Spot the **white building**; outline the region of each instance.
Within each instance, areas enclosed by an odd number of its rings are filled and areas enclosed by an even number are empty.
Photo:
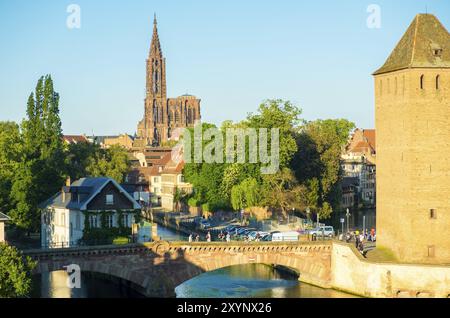
[[[141,208],[134,198],[129,194],[115,181],[109,178],[83,178],[70,185],[70,180],[64,188],[40,206],[42,210],[41,217],[41,246],[45,248],[70,247],[79,245],[84,233],[86,221],[91,228],[100,228],[102,225],[102,213],[105,213],[106,227],[111,228],[119,226],[119,211],[122,217],[123,226],[130,228],[134,222],[134,213]]]

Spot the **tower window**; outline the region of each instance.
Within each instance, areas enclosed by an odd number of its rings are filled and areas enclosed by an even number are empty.
[[[423,89],[424,89],[424,75],[421,75],[420,80],[420,88]]]
[[[433,51],[433,55],[436,57],[440,57],[442,56],[442,52],[443,50],[439,48],[440,49],[434,49]]]
[[[435,209],[430,209],[430,219],[437,219],[437,214]]]
[[[435,247],[434,245],[430,245],[429,247],[428,245],[428,257],[435,257]]]
[[[439,90],[440,86],[440,75],[437,75],[436,78],[436,90]]]

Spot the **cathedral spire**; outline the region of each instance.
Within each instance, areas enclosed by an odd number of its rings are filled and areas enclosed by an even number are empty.
[[[162,57],[162,53],[160,44],[157,26],[156,12],[154,15],[153,29],[153,33],[151,45],[150,54],[151,56],[156,57],[154,56]]]

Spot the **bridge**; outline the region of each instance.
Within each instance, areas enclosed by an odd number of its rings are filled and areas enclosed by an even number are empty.
[[[117,246],[104,246],[58,249],[34,250],[23,251],[29,256],[38,261],[35,274],[60,270],[64,270],[64,265],[77,264],[83,272],[94,272],[114,277],[128,282],[135,290],[148,297],[174,297],[176,287],[186,281],[205,272],[236,265],[251,264],[259,264],[276,265],[286,267],[298,273],[300,281],[331,289],[331,263],[332,241],[300,242],[255,242],[251,243],[237,242],[228,242],[196,243],[159,241],[152,243]]]

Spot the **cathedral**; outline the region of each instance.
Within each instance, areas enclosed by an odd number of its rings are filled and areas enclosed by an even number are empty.
[[[139,123],[137,129],[138,138],[146,141],[146,144],[154,146],[160,146],[171,139],[171,137],[177,128],[193,127],[195,122],[201,119],[200,108],[200,100],[191,95],[185,95],[174,98],[167,98],[166,79],[166,66],[165,59],[162,52],[158,34],[156,15],[154,19],[153,33],[149,55],[146,65],[146,87],[145,110],[143,119]]]

